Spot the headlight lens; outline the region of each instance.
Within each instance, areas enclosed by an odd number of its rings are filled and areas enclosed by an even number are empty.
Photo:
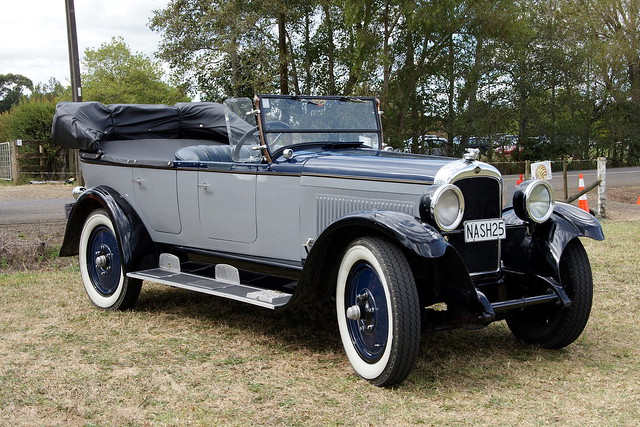
[[[420,210],[421,218],[444,231],[452,231],[459,225],[464,213],[464,198],[461,191],[457,186],[450,184],[444,185],[434,185],[430,187],[422,198],[420,206]]]
[[[526,221],[533,221],[537,223],[543,223],[551,216],[555,203],[553,190],[548,181],[542,180],[530,180],[522,183],[517,187],[514,193],[513,200],[514,209],[517,216]]]
[[[86,188],[81,186],[77,186],[73,188],[72,192],[72,196],[77,200],[81,194],[85,191],[86,191]]]

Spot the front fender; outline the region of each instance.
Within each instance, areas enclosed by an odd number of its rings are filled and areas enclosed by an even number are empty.
[[[335,236],[349,234],[349,231],[357,228],[370,230],[384,235],[410,252],[422,258],[437,258],[443,256],[446,250],[450,245],[436,229],[414,217],[403,213],[391,211],[365,211],[349,214],[339,219],[324,230],[315,243],[308,259],[315,255],[316,249],[323,246],[328,242],[335,241]]]
[[[567,244],[576,237],[587,237],[596,240],[603,240],[604,236],[601,225],[597,219],[588,213],[572,205],[560,202],[556,202],[552,215],[545,223],[536,225],[530,228],[531,232],[527,232],[527,225],[515,215],[512,207],[508,207],[503,210],[503,217],[507,225],[507,238],[504,243],[502,259],[506,268],[512,270],[535,274],[546,274],[558,278],[560,259]]]
[[[78,255],[80,239],[82,228],[87,218],[94,210],[102,208],[107,212],[113,224],[123,260],[125,271],[132,271],[156,266],[154,245],[143,223],[128,202],[116,191],[106,186],[96,186],[88,189],[82,193],[73,206],[68,219],[64,238],[60,252],[60,257]]]
[[[481,312],[485,311],[464,264],[457,252],[436,229],[414,217],[403,213],[390,211],[363,211],[344,216],[325,229],[313,245],[305,262],[302,274],[293,301],[297,303],[323,299],[333,292],[337,278],[337,271],[346,248],[353,240],[366,235],[381,235],[399,246],[407,254],[414,273],[421,277],[429,277],[417,285],[426,287],[431,296],[439,301],[446,301],[474,312]],[[435,266],[429,260],[437,260],[437,266],[429,271],[429,266]]]

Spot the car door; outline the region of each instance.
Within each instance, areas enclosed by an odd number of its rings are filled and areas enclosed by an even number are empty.
[[[255,164],[219,163],[211,162],[198,172],[198,208],[201,232],[204,237],[212,240],[245,243],[253,243],[257,237],[256,214],[256,187],[257,177]]]
[[[180,214],[178,207],[178,201],[176,175],[176,171],[172,169],[155,169],[138,167],[133,169],[133,192],[137,204],[146,224],[148,224],[154,231],[164,233],[179,234],[182,229]]]

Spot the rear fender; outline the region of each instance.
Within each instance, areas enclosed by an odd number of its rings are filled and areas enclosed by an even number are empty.
[[[73,205],[67,223],[64,239],[60,252],[60,257],[78,255],[80,239],[83,225],[90,214],[97,209],[104,209],[109,216],[114,226],[117,239],[123,259],[123,264],[126,271],[133,271],[145,268],[151,268],[157,265],[154,245],[142,221],[127,201],[117,191],[105,186],[97,186],[85,190]]]

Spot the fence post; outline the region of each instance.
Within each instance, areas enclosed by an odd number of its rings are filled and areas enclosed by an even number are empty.
[[[600,217],[605,218],[606,216],[606,157],[597,157],[597,178],[600,182],[598,189],[598,203],[597,212]]]
[[[565,201],[568,197],[568,179],[567,168],[568,170],[567,160],[566,156],[563,156],[562,164],[563,166],[563,181],[564,197]]]
[[[15,185],[19,180],[19,169],[17,151],[17,145],[14,139],[10,144],[10,156],[12,181]]]

